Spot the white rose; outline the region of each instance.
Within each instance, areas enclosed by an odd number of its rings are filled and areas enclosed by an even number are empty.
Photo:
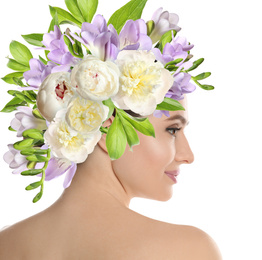
[[[101,137],[101,132],[99,131],[89,135],[85,135],[85,136],[78,132],[70,128],[68,124],[66,123],[65,118],[66,109],[61,109],[63,110],[58,111],[53,121],[52,121],[44,135],[45,142],[51,150],[54,156],[58,158],[62,158],[70,160],[71,162],[80,163],[85,161],[89,154],[93,152],[94,148]]]
[[[120,109],[129,109],[143,116],[147,116],[151,114],[155,111],[157,105],[163,101],[166,93],[172,86],[174,80],[170,72],[166,70],[161,62],[155,62],[155,56],[152,51],[134,50],[124,50],[119,53],[116,61],[121,71],[120,80],[120,85],[118,94],[112,98],[113,103]]]
[[[71,73],[71,82],[73,87],[75,87],[77,92],[84,98],[99,101],[105,100],[113,96],[118,92],[119,86],[119,70],[116,64],[110,61],[103,61],[92,55],[88,55],[78,64],[74,67]]]
[[[73,129],[83,134],[88,134],[93,133],[99,130],[102,124],[107,118],[108,113],[110,109],[100,101],[95,101],[84,99],[80,97],[75,97],[77,98],[73,98],[69,104],[66,115],[66,120],[69,126]]]
[[[44,118],[51,122],[55,116],[56,112],[61,109],[67,107],[69,101],[74,94],[73,89],[70,83],[70,72],[56,72],[58,73],[53,73],[47,76],[41,85],[37,97],[37,106],[40,112]]]

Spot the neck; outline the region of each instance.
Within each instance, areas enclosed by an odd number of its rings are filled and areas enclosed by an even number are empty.
[[[75,204],[81,203],[90,205],[90,203],[108,204],[112,205],[113,204],[127,208],[129,208],[131,197],[127,192],[121,182],[116,175],[112,167],[112,163],[107,153],[103,150],[97,145],[92,153],[90,154],[85,162],[77,165],[77,170],[73,179],[70,186],[65,190],[59,201],[66,201]]]

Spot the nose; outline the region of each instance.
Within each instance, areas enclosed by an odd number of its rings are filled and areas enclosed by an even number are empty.
[[[176,138],[175,143],[176,152],[175,157],[175,161],[182,163],[191,164],[194,160],[194,155],[190,147],[187,139],[183,132],[180,133],[182,134],[178,137],[180,138]]]

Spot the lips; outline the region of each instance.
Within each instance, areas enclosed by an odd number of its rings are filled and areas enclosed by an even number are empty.
[[[178,176],[180,172],[179,170],[174,170],[176,171],[165,171],[165,173],[170,174],[176,176]]]
[[[172,179],[174,183],[177,183],[177,177],[179,174],[179,170],[174,170],[176,171],[169,171],[167,172],[166,170],[165,174]]]

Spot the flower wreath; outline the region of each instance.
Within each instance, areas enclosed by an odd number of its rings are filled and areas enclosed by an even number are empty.
[[[154,128],[147,118],[152,112],[155,117],[170,116],[168,111],[185,110],[177,100],[183,99],[183,94],[192,92],[196,88],[192,81],[205,90],[212,90],[213,86],[200,84],[199,81],[211,75],[210,71],[193,77],[188,73],[196,68],[205,60],[202,58],[192,62],[190,51],[193,47],[184,37],[176,36],[181,29],[177,24],[179,19],[176,14],[167,12],[160,8],[155,11],[150,21],[146,22],[140,17],[147,0],[131,0],[112,15],[108,22],[99,14],[95,15],[99,0],[79,1],[64,0],[69,11],[56,7],[49,7],[52,18],[48,33],[21,35],[26,42],[37,47],[44,52],[45,57],[34,58],[26,46],[16,41],[11,41],[10,50],[13,58],[9,58],[7,66],[15,71],[2,78],[6,83],[17,85],[17,90],[7,91],[13,97],[0,112],[17,111],[8,130],[15,131],[22,140],[8,145],[9,151],[4,154],[4,159],[15,172],[27,176],[40,176],[40,180],[27,186],[26,191],[40,187],[40,192],[34,197],[33,202],[37,202],[42,197],[44,182],[65,174],[64,189],[69,186],[77,168],[77,163],[84,162],[104,133],[106,134],[106,146],[111,160],[119,159],[124,152],[127,142],[132,152],[132,146],[139,144],[139,138],[135,129],[146,135],[155,137]],[[60,24],[70,24],[81,28],[73,32],[67,28],[63,33]],[[115,111],[115,118],[110,127],[102,127],[103,122],[111,116]],[[124,110],[130,110],[142,117],[133,117]]]

